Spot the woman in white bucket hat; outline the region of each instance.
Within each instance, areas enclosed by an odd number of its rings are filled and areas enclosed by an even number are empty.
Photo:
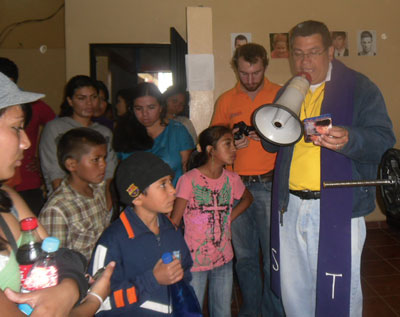
[[[29,103],[45,97],[41,94],[21,91],[7,76],[0,72],[0,303],[1,316],[24,316],[18,309],[15,303],[27,303],[34,309],[32,316],[83,316],[90,316],[94,314],[104,298],[108,295],[109,285],[109,279],[113,270],[113,264],[110,265],[85,298],[82,304],[70,311],[86,290],[85,280],[83,273],[84,263],[78,265],[74,264],[74,269],[83,268],[72,273],[72,267],[60,270],[60,281],[57,286],[23,295],[14,291],[19,291],[19,271],[15,256],[15,251],[21,233],[18,220],[34,216],[20,196],[14,190],[1,184],[1,182],[13,176],[16,166],[20,165],[23,157],[23,151],[30,146],[30,142],[24,130],[25,118],[23,108]],[[59,255],[72,257],[78,263],[81,257],[66,250]],[[39,234],[42,239],[48,235],[39,223]]]

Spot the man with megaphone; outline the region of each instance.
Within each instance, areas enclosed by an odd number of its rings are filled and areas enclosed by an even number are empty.
[[[237,48],[232,59],[232,66],[238,76],[238,82],[236,86],[219,97],[211,125],[221,125],[230,127],[233,131],[237,150],[233,170],[240,175],[244,183],[255,199],[250,207],[232,223],[232,239],[236,260],[236,269],[243,300],[240,310],[240,316],[271,316],[283,316],[283,309],[280,301],[270,289],[270,213],[272,178],[276,155],[265,151],[262,146],[258,135],[252,126],[251,119],[254,110],[266,103],[271,103],[281,87],[265,78],[265,73],[268,63],[267,51],[261,45],[250,43]],[[259,252],[260,244],[263,258],[264,286],[261,274]]]
[[[271,142],[266,138],[262,140],[264,148],[271,152],[278,151],[274,177],[271,220],[272,286],[277,295],[281,295],[286,315],[290,317],[331,316],[362,316],[362,295],[360,277],[360,263],[366,232],[364,217],[375,209],[375,187],[321,188],[322,181],[375,179],[382,154],[394,145],[395,139],[382,95],[377,86],[365,76],[347,67],[342,63],[334,59],[334,51],[329,31],[325,24],[315,21],[306,21],[296,25],[290,33],[291,61],[296,73],[308,73],[311,77],[311,84],[301,105],[299,117],[301,121],[314,122],[316,129],[321,118],[331,125],[309,143],[303,138],[290,145],[279,146],[279,142]],[[284,94],[286,87],[282,87],[277,99]]]

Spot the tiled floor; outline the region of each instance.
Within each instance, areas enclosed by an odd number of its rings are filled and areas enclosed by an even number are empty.
[[[367,223],[367,236],[362,258],[362,283],[364,298],[363,317],[400,317],[400,229],[394,229],[387,226],[385,222]],[[232,316],[237,317],[241,301],[240,289],[235,282],[232,303]],[[204,317],[209,317],[206,307],[204,310]]]
[[[363,317],[383,317],[400,316],[400,229],[395,229],[388,227],[384,222],[379,225],[373,224],[367,224],[367,236],[362,258],[362,283],[364,298]]]

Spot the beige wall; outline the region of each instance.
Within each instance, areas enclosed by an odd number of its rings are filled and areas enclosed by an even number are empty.
[[[48,20],[40,22],[30,23],[20,25],[13,30],[2,44],[0,48],[15,49],[13,48],[26,49],[37,48],[44,43],[50,48],[64,48],[64,9],[61,9],[54,17]],[[7,26],[13,23],[20,22],[27,20],[38,19],[43,19],[51,15],[63,4],[64,0],[42,0],[38,1],[28,0],[2,0],[0,3],[0,32]]]
[[[54,17],[49,20],[37,23],[32,23],[20,25],[13,30],[3,41],[3,37],[0,37],[0,56],[8,58],[12,60],[19,66],[20,78],[18,83],[23,89],[46,93],[44,100],[58,113],[60,104],[62,100],[62,95],[65,82],[65,64],[64,9],[61,9]],[[30,19],[40,19],[48,17],[57,10],[64,1],[62,0],[40,0],[40,2],[29,0],[2,0],[0,3],[0,33],[10,24]],[[39,50],[41,45],[46,45],[48,50],[43,55]]]
[[[67,79],[78,73],[89,74],[89,43],[170,43],[169,34],[171,26],[175,27],[182,36],[186,38],[186,6],[177,3],[189,2],[193,3],[193,1],[187,1],[171,0],[166,1],[122,0],[111,1],[107,0],[68,0],[66,3],[66,48],[67,70]],[[94,7],[97,14],[82,14],[82,12],[93,12]]]
[[[18,65],[20,74],[18,84],[24,90],[44,93],[46,96],[43,100],[52,107],[55,112],[58,113],[62,99],[63,90],[65,85],[65,49],[48,49],[45,54],[41,54],[38,49],[0,49],[0,56],[8,58],[12,60]]]

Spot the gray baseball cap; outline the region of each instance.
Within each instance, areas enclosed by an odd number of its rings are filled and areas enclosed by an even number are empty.
[[[35,101],[44,97],[45,95],[43,94],[30,92],[26,92],[19,89],[17,85],[5,75],[0,72],[0,109],[15,105],[19,105]]]

